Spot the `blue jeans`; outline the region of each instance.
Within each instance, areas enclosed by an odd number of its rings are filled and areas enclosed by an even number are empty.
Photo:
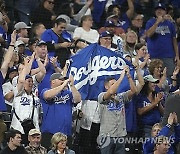
[[[119,144],[118,139],[120,138],[112,138],[111,136],[110,141],[109,145],[108,145],[105,147],[101,149],[101,154],[125,154],[125,143],[124,142],[122,143],[120,142]],[[120,141],[122,141],[121,139]]]

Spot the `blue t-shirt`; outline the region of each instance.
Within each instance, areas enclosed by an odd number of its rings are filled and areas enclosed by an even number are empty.
[[[41,128],[42,133],[43,132],[48,132],[53,134],[57,132],[61,132],[67,135],[71,135],[72,123],[72,107],[73,99],[72,92],[68,90],[64,90],[62,91],[53,98],[52,99],[48,101],[44,99],[44,93],[50,88],[46,88],[41,92],[40,99],[42,104],[43,110],[43,120]]]
[[[0,37],[2,37],[5,41],[6,43],[8,40],[7,33],[6,32],[2,26],[0,26]],[[0,45],[1,47],[1,42]]]
[[[158,108],[158,107],[159,106],[155,107],[149,111],[142,115],[141,115],[140,119],[142,124],[144,125],[148,125],[152,126],[156,123],[160,122],[160,118],[161,118],[160,112]],[[147,106],[151,104],[151,103],[147,97],[142,95],[140,97],[139,95],[138,104],[138,108],[142,108]]]
[[[134,96],[130,102],[125,104],[125,111],[126,117],[125,115],[126,121],[126,128],[127,132],[136,132],[137,130],[137,103],[136,96]]]
[[[0,111],[6,111],[6,107],[3,93],[2,87],[4,80],[1,70],[0,73]]]
[[[148,51],[150,55],[151,58],[173,58],[175,57],[175,53],[173,45],[173,38],[177,37],[176,36],[176,33],[174,24],[171,22],[167,20],[166,20],[163,22],[159,23],[157,28],[156,28],[155,32],[151,37],[147,37],[147,43]],[[147,30],[153,26],[157,19],[153,18],[149,20],[148,21],[146,24],[146,30]]]
[[[46,73],[43,79],[38,85],[38,92],[39,96],[41,92],[44,88],[50,88],[50,77],[54,72],[55,74],[55,71],[54,66],[50,63],[50,59],[48,63],[46,66]],[[32,69],[35,69],[39,67],[36,60],[34,60],[32,64]],[[60,65],[58,62],[57,64],[58,68]]]
[[[175,146],[179,143],[180,139],[180,125],[174,127],[174,129],[175,133],[174,133],[170,136],[168,135],[172,133],[170,133],[170,129],[167,125],[162,128],[157,136],[157,137],[160,136],[164,136],[168,137],[171,145],[170,146],[169,150],[168,150],[167,154],[174,154],[175,152]],[[152,154],[155,146],[155,140],[156,142],[155,138],[150,138],[146,140],[143,145],[143,154]]]
[[[32,56],[32,54],[33,52],[28,49],[27,48],[24,52],[24,54],[28,56]]]
[[[123,28],[125,32],[126,30],[127,32],[128,27],[129,29],[130,21],[126,13],[125,13],[119,18],[117,26]]]
[[[52,29],[48,29],[45,31],[44,32],[41,36],[41,40],[46,41],[44,42],[55,44],[59,42],[58,40],[59,38],[57,34],[55,33],[54,32]],[[55,50],[51,50],[51,52],[48,48],[48,52],[49,56],[55,56]]]

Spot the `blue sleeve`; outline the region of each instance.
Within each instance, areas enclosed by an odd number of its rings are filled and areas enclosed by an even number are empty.
[[[152,153],[155,145],[153,139],[154,141],[154,138],[151,138],[147,139],[143,145],[143,154],[147,154]],[[160,131],[158,135],[159,136],[163,135],[164,136],[168,136],[169,132],[170,132],[170,128],[166,126],[164,127],[160,130]]]
[[[146,25],[145,30],[147,30],[153,26],[154,22],[153,23],[152,19],[151,19],[147,21]]]
[[[154,146],[154,143],[153,138],[148,138],[150,139],[147,139],[143,145],[143,154],[148,154],[153,152],[155,144]]]
[[[180,142],[180,124],[179,124],[174,127],[175,135],[175,142],[178,143]]]
[[[143,108],[144,107],[142,98],[140,96],[137,100],[137,108]]]
[[[172,37],[176,37],[176,31],[174,23],[170,22],[171,26],[171,31]]]
[[[40,94],[40,99],[44,101],[41,102],[44,103],[46,102],[46,99],[44,97],[44,93],[48,90],[50,89],[46,88],[42,90]]]
[[[167,125],[163,127],[160,131],[158,135],[159,136],[163,135],[164,136],[168,136],[168,135],[170,132],[170,127],[169,129],[168,125]]]
[[[49,30],[46,30],[41,36],[41,40],[45,41],[46,42],[52,42],[52,36],[50,35]]]

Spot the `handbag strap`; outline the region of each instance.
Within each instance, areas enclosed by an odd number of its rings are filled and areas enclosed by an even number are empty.
[[[35,102],[34,95],[32,93],[33,103],[33,107],[32,112],[31,119],[33,119],[35,106]],[[13,108],[13,111],[17,119],[21,122],[22,122],[18,115],[17,114],[15,110],[15,108]]]
[[[35,106],[35,102],[34,95],[32,93],[33,103],[33,107],[31,119],[33,119],[34,115]]]

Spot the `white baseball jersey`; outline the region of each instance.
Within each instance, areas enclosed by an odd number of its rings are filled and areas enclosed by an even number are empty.
[[[33,105],[33,94],[29,95],[23,90],[16,95],[15,95],[13,103],[13,108],[14,108],[16,113],[20,119],[22,121],[27,118],[31,118],[32,117]],[[39,114],[41,105],[40,102],[39,98],[36,96],[34,96],[35,103],[34,114],[33,118],[34,124],[37,129],[39,129]],[[22,133],[24,134],[24,132],[23,127],[22,127],[20,122],[17,118],[15,114],[13,114],[11,125],[11,127],[18,130]],[[15,91],[17,91],[17,86],[16,89]]]

